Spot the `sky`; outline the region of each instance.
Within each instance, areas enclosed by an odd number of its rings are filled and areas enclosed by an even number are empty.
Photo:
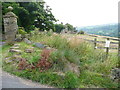
[[[118,23],[118,3],[120,0],[44,0],[48,6],[49,5],[52,9],[52,12],[56,19],[60,20],[59,21],[58,23],[63,22],[64,24],[67,23],[71,24],[75,27],[86,26],[97,25],[113,23]]]

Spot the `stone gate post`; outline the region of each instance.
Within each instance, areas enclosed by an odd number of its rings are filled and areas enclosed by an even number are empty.
[[[15,39],[15,35],[16,35],[18,28],[17,21],[17,17],[12,11],[13,9],[10,5],[8,8],[9,10],[10,11],[3,16],[4,24],[5,35],[6,43],[13,43]]]

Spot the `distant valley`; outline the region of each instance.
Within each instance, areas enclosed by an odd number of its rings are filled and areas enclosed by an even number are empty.
[[[104,25],[100,25],[92,26],[80,27],[76,28],[79,30],[77,31],[81,31],[81,30],[85,32],[85,33],[92,34],[100,35],[105,36],[118,37],[118,24],[108,24]]]

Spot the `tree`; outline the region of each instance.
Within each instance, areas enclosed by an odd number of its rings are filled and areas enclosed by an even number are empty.
[[[15,9],[13,11],[18,17],[18,24],[20,27],[24,27],[27,32],[28,32],[34,28],[35,27],[41,28],[39,29],[42,30],[51,30],[49,29],[55,30],[54,22],[56,22],[56,20],[53,15],[51,11],[51,7],[50,9],[47,5],[46,7],[47,7],[45,10],[45,2],[6,2],[2,3],[3,8],[2,6],[3,15],[8,12],[8,11],[7,7],[10,6],[11,6]],[[35,21],[36,20],[38,21]]]
[[[43,31],[43,30],[47,30],[47,31],[51,29],[54,31],[55,31],[54,21],[55,23],[57,21],[53,15],[51,11],[52,9],[48,7],[50,6],[46,6],[46,7],[45,11],[43,8],[40,12],[42,13],[38,13],[36,23],[35,21],[35,26],[39,28]],[[41,6],[44,7],[44,6],[45,5]]]
[[[65,25],[61,24],[55,24],[55,31],[59,33],[64,29],[65,29]]]
[[[66,24],[65,24],[69,31],[74,31],[74,29],[73,25],[72,25],[68,23]]]

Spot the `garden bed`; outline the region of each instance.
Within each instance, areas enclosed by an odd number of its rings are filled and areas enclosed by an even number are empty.
[[[24,78],[30,79],[34,81],[39,82],[42,84],[46,84],[57,87],[62,88],[111,88],[115,88],[118,86],[117,83],[112,81],[109,76],[111,72],[109,71],[116,66],[118,61],[117,56],[116,54],[111,54],[106,60],[104,51],[98,50],[94,50],[92,45],[84,41],[81,41],[81,43],[77,43],[77,42],[72,43],[72,41],[68,41],[67,39],[61,37],[61,35],[50,34],[44,34],[39,33],[41,34],[33,35],[30,39],[30,40],[35,42],[44,44],[49,46],[51,48],[48,49],[46,48],[41,49],[32,44],[27,44],[24,42],[15,43],[19,45],[18,49],[22,52],[9,52],[10,48],[14,46],[12,46],[6,45],[2,47],[3,51],[3,70]],[[56,50],[54,50],[49,49],[53,48]]]

